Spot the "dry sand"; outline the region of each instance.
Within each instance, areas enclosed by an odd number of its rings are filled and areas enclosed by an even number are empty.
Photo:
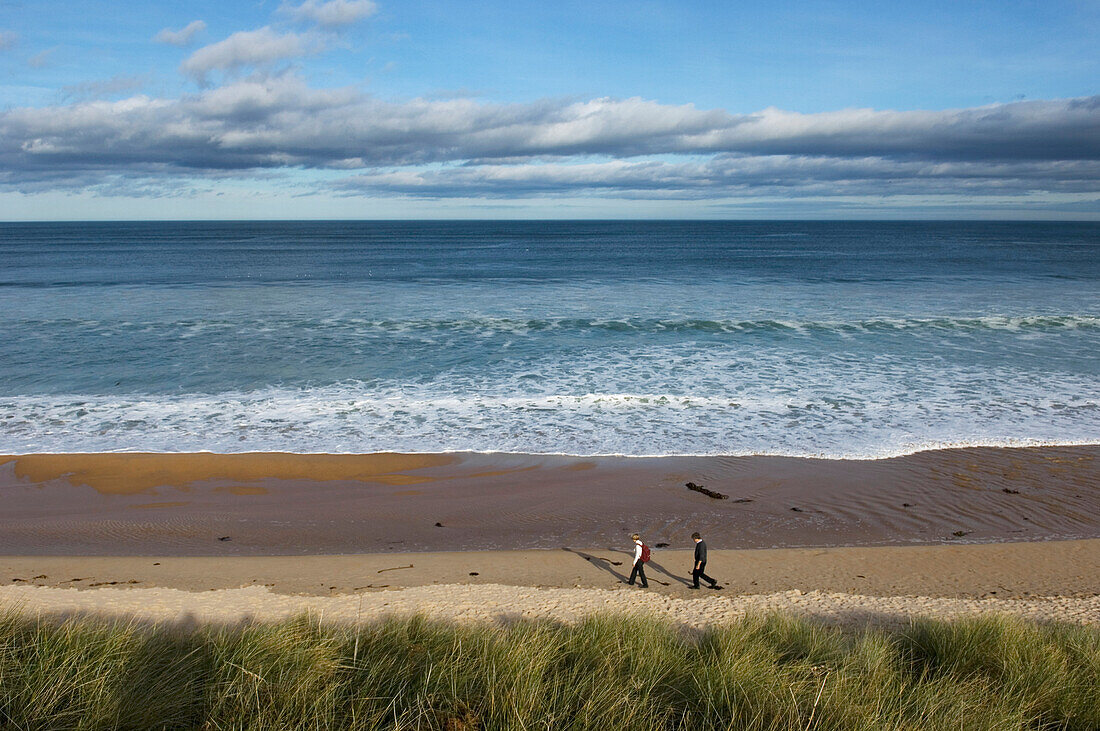
[[[161,587],[197,592],[262,585],[279,594],[307,594],[323,596],[364,591],[455,584],[489,584],[559,588],[614,588],[628,576],[631,554],[625,549],[576,549],[308,556],[234,557],[67,557],[45,556],[0,557],[0,585],[86,589],[108,587]],[[1091,596],[1100,594],[1100,539],[1072,541],[962,545],[745,550],[711,550],[707,572],[721,580],[727,594],[766,594],[796,590],[884,596],[908,595],[978,598],[1029,598],[1039,596]],[[692,551],[657,549],[647,569],[652,593],[688,597]]]
[[[695,628],[732,621],[749,613],[781,610],[833,623],[852,625],[902,624],[916,617],[948,619],[979,614],[1005,614],[1038,620],[1100,625],[1100,597],[1017,600],[989,599],[980,600],[919,597],[881,597],[799,590],[769,594],[718,596],[712,594],[695,598],[673,598],[657,593],[625,589],[541,588],[489,584],[423,586],[391,591],[324,597],[276,594],[260,586],[199,592],[160,588],[142,589],[95,589],[84,591],[38,587],[5,587],[0,590],[0,605],[30,614],[56,616],[91,615],[130,618],[158,622],[234,623],[247,620],[279,620],[308,612],[330,622],[373,621],[391,615],[419,614],[442,621],[510,621],[520,619],[574,622],[595,614],[636,614],[669,620]]]
[[[376,619],[387,614],[422,613],[437,619],[490,620],[521,617],[573,621],[598,612],[640,612],[697,627],[738,617],[749,611],[783,609],[839,623],[896,623],[914,616],[950,617],[985,612],[1001,612],[1047,621],[1100,624],[1100,540],[948,546],[712,551],[708,571],[723,581],[723,591],[687,589],[691,558],[689,551],[657,551],[649,568],[650,590],[620,584],[628,557],[616,551],[589,550],[469,552],[347,556],[262,557],[0,557],[0,606],[47,614],[102,613],[169,622],[189,617],[202,621],[234,622],[246,618],[279,619],[310,610],[332,620]]]

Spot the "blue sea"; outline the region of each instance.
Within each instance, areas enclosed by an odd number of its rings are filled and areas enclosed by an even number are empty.
[[[431,452],[457,450],[579,454],[762,454],[871,458],[945,446],[1100,443],[1100,223],[662,222],[133,222],[0,224],[0,453],[111,451]]]

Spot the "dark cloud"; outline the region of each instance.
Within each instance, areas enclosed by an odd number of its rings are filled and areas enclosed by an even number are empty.
[[[597,194],[609,196],[702,198],[773,192],[789,195],[853,194],[868,195],[938,190],[959,194],[1098,191],[1100,151],[1100,98],[1030,101],[946,111],[877,111],[864,108],[806,115],[771,108],[749,115],[637,99],[543,100],[522,104],[492,104],[468,98],[416,99],[400,102],[381,101],[351,89],[314,89],[292,73],[256,75],[172,100],[139,96],[112,102],[91,100],[50,107],[15,109],[0,113],[0,185],[18,189],[52,183],[63,189],[69,180],[139,176],[165,181],[252,171],[297,168],[357,171],[336,184],[346,194],[429,196],[487,196]],[[209,72],[270,63],[309,52],[309,36],[263,29],[238,34],[194,52],[183,67],[198,78]]]
[[[879,111],[862,109],[805,115],[770,109],[749,117],[744,124],[721,134],[722,142],[741,151],[773,154],[880,155],[953,160],[1013,159],[1097,159],[1100,155],[1100,96],[1079,99],[1019,102],[968,109],[941,111]]]

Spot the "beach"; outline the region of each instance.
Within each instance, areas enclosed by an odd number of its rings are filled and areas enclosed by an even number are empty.
[[[1100,494],[1096,472],[1100,447],[945,450],[882,460],[825,460],[765,457],[587,458],[529,455],[54,454],[0,458],[0,491],[8,508],[0,518],[0,604],[45,613],[112,613],[170,622],[186,616],[231,622],[247,617],[277,619],[309,610],[335,619],[377,619],[389,613],[423,612],[439,618],[492,620],[508,616],[572,621],[599,612],[648,612],[692,625],[729,620],[755,610],[786,609],[835,621],[902,621],[908,617],[1004,612],[1038,619],[1090,623],[1100,622]],[[689,590],[692,530],[704,532],[712,551],[708,572],[722,580],[723,591]],[[630,533],[637,529],[654,549],[646,592],[622,585],[629,571]],[[720,500],[686,488],[688,481],[728,497]]]
[[[1098,3],[683,3],[396,3],[374,0],[138,4],[124,0],[99,8],[62,2],[45,14],[0,0],[0,286],[0,731],[83,729],[705,730],[874,729],[1100,729],[1100,60]]]
[[[855,625],[1000,612],[1043,621],[1095,624],[1100,540],[1100,325],[1094,224],[933,222],[304,222],[5,224],[0,273],[0,548],[0,606],[38,615],[104,614],[157,621],[279,619],[303,612],[341,622],[378,620],[391,613],[488,622],[525,618],[574,622],[597,613],[640,613],[695,627],[774,609]],[[688,589],[694,531],[704,534],[722,590]],[[624,586],[634,531],[655,551],[647,590]]]
[[[903,623],[914,617],[950,618],[999,612],[1042,621],[1100,624],[1100,540],[975,545],[812,549],[712,550],[708,570],[721,580],[722,590],[689,590],[691,551],[657,551],[648,568],[650,589],[623,586],[626,552],[601,550],[509,551],[278,557],[0,557],[0,606],[49,615],[105,615],[174,622],[186,619],[219,623],[282,619],[313,612],[338,622],[374,621],[393,614],[422,614],[436,619],[487,621],[537,619],[571,622],[596,614],[644,614],[697,627],[732,621],[747,614],[778,610],[849,625]]]
[[[0,554],[237,556],[579,548],[629,549],[629,534],[639,531],[654,548],[688,548],[692,531],[705,533],[713,548],[738,549],[1066,540],[1100,537],[1100,446],[1031,448],[975,448],[929,451],[891,459],[847,460],[771,457],[679,457],[645,458],[462,453],[341,455],[247,454],[48,454],[0,457],[0,487],[6,508],[0,516]],[[685,487],[690,482],[728,497],[717,500]]]
[[[914,728],[1095,726],[1100,592],[1100,304],[1096,226],[1075,223],[606,221],[274,222],[0,224],[0,677],[0,726],[49,727],[496,728],[588,728]],[[694,531],[709,544],[708,572],[722,588],[690,588]],[[627,585],[635,531],[652,549],[647,588]]]

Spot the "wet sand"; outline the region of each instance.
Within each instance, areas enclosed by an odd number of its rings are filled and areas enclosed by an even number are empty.
[[[55,556],[261,556],[497,550],[625,547],[630,532],[640,531],[651,545],[688,546],[691,531],[703,531],[712,549],[771,548],[1044,541],[1100,537],[1100,445],[1068,447],[947,449],[882,460],[839,460],[769,457],[586,458],[513,454],[336,455],[258,454],[61,454],[0,457],[0,554]],[[730,497],[718,501],[684,487],[689,480]]]

